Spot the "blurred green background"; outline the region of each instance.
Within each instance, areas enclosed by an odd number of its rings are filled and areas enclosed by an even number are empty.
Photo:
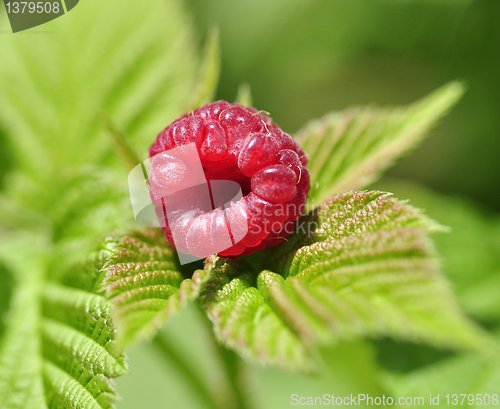
[[[433,135],[412,155],[401,161],[388,175],[417,180],[445,193],[455,193],[475,199],[486,208],[500,210],[500,42],[500,0],[274,0],[270,1],[190,0],[188,4],[202,34],[212,24],[220,25],[222,49],[222,71],[218,98],[232,100],[240,82],[250,82],[256,108],[270,111],[274,120],[289,132],[294,132],[310,119],[318,117],[329,111],[360,104],[405,104],[422,97],[446,82],[456,79],[464,81],[468,88],[466,95]]]

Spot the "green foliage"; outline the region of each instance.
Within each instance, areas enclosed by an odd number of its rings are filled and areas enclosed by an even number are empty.
[[[247,359],[255,360],[261,363],[291,369],[313,370],[314,366],[310,361],[307,349],[301,342],[299,337],[282,318],[279,314],[275,313],[265,299],[265,291],[274,284],[280,290],[282,283],[282,277],[270,271],[263,271],[259,275],[250,269],[226,259],[212,260],[213,279],[208,282],[202,294],[202,304],[213,322],[216,335],[226,346],[235,350]],[[293,308],[293,303],[288,294],[283,297],[283,302],[288,304],[291,314],[296,313],[297,308]]]
[[[462,314],[454,301],[445,281],[437,272],[435,256],[426,236],[427,232],[443,229],[417,210],[381,192],[352,193],[331,197],[297,224],[297,231],[280,246],[269,249],[264,257],[257,256],[237,261],[214,257],[207,259],[205,269],[194,274],[195,285],[188,279],[184,281],[174,260],[175,254],[166,243],[159,232],[152,229],[144,233],[135,232],[125,237],[115,250],[115,255],[108,264],[107,295],[115,304],[125,343],[155,334],[159,323],[180,309],[179,299],[192,300],[200,295],[201,304],[214,324],[216,336],[225,345],[249,359],[289,369],[313,370],[316,345],[362,336],[376,337],[385,336],[417,342],[427,342],[440,347],[466,348],[476,350],[489,345],[488,337]],[[366,168],[381,169],[412,144],[461,93],[460,85],[452,84],[419,104],[405,110],[392,110],[383,115],[359,115],[367,129],[373,129],[367,142],[366,132],[351,132],[348,148],[361,153],[346,160],[348,170],[359,177],[354,178],[358,184],[367,183]],[[313,167],[318,154],[327,167],[324,145],[319,143],[311,158]],[[314,133],[304,132],[302,138],[305,144],[312,143]],[[343,178],[345,170],[338,173],[339,177],[326,179],[326,186]],[[316,138],[330,142],[330,133]],[[182,292],[183,287],[191,290],[187,295]]]
[[[152,337],[161,323],[188,302],[200,296],[201,304],[214,324],[216,336],[226,345],[247,358],[266,364],[296,370],[313,370],[316,345],[362,336],[376,337],[385,336],[417,342],[427,342],[440,347],[477,350],[490,345],[487,336],[461,313],[452,296],[445,281],[437,272],[435,256],[425,234],[441,227],[416,209],[381,192],[352,193],[331,198],[299,222],[300,229],[283,244],[270,250],[265,258],[270,270],[261,270],[253,260],[232,260],[212,257],[207,260],[204,270],[199,270],[190,278],[183,280],[172,249],[166,243],[160,231],[155,229],[127,234],[117,245],[107,265],[107,296],[115,305],[122,339],[125,344],[139,338]]]
[[[295,393],[304,396],[321,396],[328,392],[347,396],[351,393],[357,394],[361,391],[368,393],[372,396],[381,396],[383,391],[379,385],[379,369],[374,359],[374,354],[369,341],[346,342],[324,351],[321,355],[325,363],[320,372],[313,375],[302,373],[292,373],[273,368],[267,368],[254,364],[245,364],[234,378],[240,378],[251,395],[247,407],[263,409],[286,408],[290,406],[290,396]],[[164,357],[158,354],[155,346],[146,342],[134,346],[127,351],[130,361],[131,376],[117,378],[117,386],[124,401],[118,406],[123,409],[135,409],[139,407],[146,407],[150,409],[164,409],[167,401],[172,408],[194,408],[201,409],[210,407],[208,401],[201,403],[196,393],[192,393],[192,383],[177,367],[175,357]],[[211,330],[205,323],[206,318],[194,305],[189,305],[169,321],[168,326],[160,331],[160,337],[168,339],[175,348],[176,356],[184,360],[198,377],[211,387],[217,397],[225,394],[223,372],[217,361],[217,353],[213,346]]]
[[[430,216],[450,227],[450,234],[436,235],[435,241],[439,254],[443,256],[442,267],[443,272],[452,283],[459,301],[465,310],[475,318],[488,325],[500,325],[500,219],[491,215],[485,215],[470,203],[458,197],[451,197],[438,194],[417,184],[393,179],[386,179],[377,185],[403,197],[411,197],[414,205],[424,208]]]
[[[176,1],[156,2],[149,7],[139,8],[130,3],[130,8],[119,1],[100,2],[95,0],[79,5],[78,10],[45,25],[44,29],[56,31],[51,35],[25,35],[3,36],[0,40],[0,115],[18,151],[17,158],[25,168],[41,176],[52,176],[64,166],[80,166],[103,161],[110,144],[96,141],[103,135],[99,115],[103,111],[112,118],[143,152],[153,135],[185,109],[192,81],[195,64],[194,51],[186,28],[187,21]]]
[[[156,133],[184,110],[191,94],[197,57],[188,20],[177,1],[160,1],[141,9],[134,3],[89,1],[81,3],[75,11],[44,26],[50,33],[34,35],[2,35],[0,39],[0,118],[3,138],[8,138],[13,161],[4,178],[0,198],[0,264],[6,267],[13,279],[12,286],[2,280],[8,311],[1,308],[3,326],[0,333],[0,407],[5,408],[62,408],[113,407],[118,397],[112,378],[127,373],[124,356],[114,339],[116,330],[111,314],[112,304],[99,293],[104,277],[100,270],[109,255],[109,242],[91,259],[75,268],[74,262],[86,257],[107,232],[132,225],[126,190],[126,171],[113,153],[102,117],[119,126],[133,150],[144,152]]]
[[[317,371],[320,358],[339,360],[320,353],[321,346],[335,344],[349,355],[367,357],[363,371],[375,375],[377,371],[367,342],[345,343],[359,337],[386,337],[459,349],[475,350],[489,347],[491,340],[458,309],[446,282],[436,269],[436,256],[426,234],[441,228],[418,210],[379,191],[345,193],[327,199],[297,223],[297,232],[279,246],[257,255],[236,260],[209,256],[203,270],[189,271],[190,266],[179,267],[175,253],[158,229],[112,234],[90,258],[75,264],[90,252],[101,235],[117,228],[125,232],[132,223],[126,196],[126,171],[119,163],[105,134],[109,132],[129,168],[138,162],[157,132],[176,116],[213,99],[220,70],[217,30],[210,32],[196,85],[197,59],[188,20],[175,0],[156,2],[143,9],[132,3],[88,1],[71,13],[46,25],[55,35],[0,37],[0,115],[2,134],[8,138],[16,161],[5,180],[0,202],[0,265],[13,282],[7,287],[4,324],[0,329],[0,404],[8,408],[112,408],[118,396],[112,379],[128,372],[122,348],[134,341],[154,337],[162,323],[192,301],[202,307],[220,343],[252,361],[293,370]],[[462,87],[454,82],[419,103],[400,109],[359,108],[326,118],[307,127],[298,135],[310,157],[313,185],[311,199],[319,202],[334,193],[365,187],[401,155],[412,148],[461,95]],[[223,347],[216,346],[231,404],[241,403],[239,361]],[[215,396],[200,382],[165,342],[162,349],[205,396]],[[237,101],[251,105],[250,89],[241,87]],[[378,384],[364,380],[363,384],[378,392]]]
[[[429,214],[451,227],[450,234],[437,235],[435,239],[436,246],[443,259],[442,266],[443,272],[451,282],[459,302],[468,314],[490,327],[496,328],[500,325],[499,292],[500,285],[499,281],[499,222],[497,217],[486,216],[463,199],[441,195],[416,184],[392,179],[387,179],[378,184],[384,188],[390,189],[400,195],[412,196],[412,203],[426,208]],[[440,394],[442,406],[445,394],[498,394],[498,386],[500,382],[500,374],[498,370],[500,355],[497,348],[484,348],[480,353],[455,356],[440,360],[436,363],[424,366],[404,374],[392,371],[387,373],[383,378],[385,387],[395,396],[427,396]],[[464,398],[459,395],[459,402]]]
[[[333,194],[364,188],[379,177],[381,173],[391,165],[402,155],[415,147],[442,116],[453,106],[463,93],[463,85],[455,82],[447,85],[421,100],[405,108],[356,108],[328,115],[319,120],[312,122],[296,134],[298,141],[309,156],[309,169],[311,173],[312,188],[308,198],[316,205]]]
[[[440,346],[476,349],[488,344],[487,337],[461,314],[444,280],[437,272],[433,253],[425,236],[426,231],[435,225],[417,210],[379,192],[351,193],[331,198],[303,220],[310,229],[307,233],[295,234],[288,242],[269,253],[276,272],[266,270],[256,273],[250,266],[221,258],[214,265],[214,278],[208,281],[202,293],[202,302],[215,325],[216,333],[223,342],[246,356],[268,363],[290,368],[308,368],[308,348],[318,342],[333,342],[361,335],[375,337],[387,335],[400,339],[428,342]]]
[[[171,120],[184,111],[194,85],[193,77],[196,70],[196,57],[186,16],[175,0],[156,3],[150,7],[137,9],[133,4],[129,7],[118,1],[105,2],[91,1],[81,5],[77,11],[47,24],[47,29],[55,31],[49,35],[16,35],[0,37],[0,120],[11,145],[17,165],[6,183],[5,194],[9,198],[0,200],[9,209],[17,209],[21,215],[39,213],[46,220],[42,227],[58,222],[51,219],[59,199],[70,188],[78,201],[87,197],[80,185],[88,186],[87,178],[104,178],[111,185],[115,198],[105,197],[107,202],[124,200],[126,191],[123,170],[112,151],[110,140],[105,137],[106,127],[102,120],[103,116],[112,124],[117,124],[134,150],[145,152],[153,136]],[[87,210],[86,203],[79,203],[80,210]],[[31,223],[32,227],[39,228],[41,223]],[[6,219],[12,218],[8,211]]]
[[[174,251],[167,243],[160,229],[149,229],[144,232],[134,231],[124,236],[116,246],[115,253],[108,260],[105,267],[107,274],[105,282],[107,298],[113,302],[119,330],[120,342],[124,345],[140,338],[151,338],[165,320],[178,311],[189,301],[197,298],[202,285],[207,279],[207,272],[202,270],[195,271],[192,277],[184,280],[179,270],[177,256]]]
[[[13,258],[15,247],[13,242],[16,238],[10,238],[12,243],[8,248],[5,239],[0,244],[0,252],[2,264],[6,265],[13,272],[14,282],[10,299],[10,310],[6,319],[4,333],[0,345],[0,402],[7,407],[18,408],[28,407],[28,403],[34,408],[46,408],[43,396],[43,383],[41,373],[41,359],[38,351],[40,340],[37,335],[38,315],[38,304],[33,300],[37,300],[40,271],[40,267],[37,263],[20,260],[19,257]],[[10,255],[10,259],[6,259],[5,255]]]
[[[57,283],[43,284],[44,264],[40,254],[32,255],[31,260],[24,259],[23,254],[16,246],[24,245],[25,238],[12,245],[4,245],[0,250],[1,257],[15,272],[15,281],[5,333],[1,343],[0,366],[0,401],[4,408],[55,408],[80,407],[111,408],[118,398],[112,379],[127,372],[125,357],[115,345],[113,321],[111,315],[111,304],[101,296],[92,291],[102,280],[98,267],[110,253],[105,249],[97,251],[92,268],[87,262],[70,270],[63,282],[72,282],[70,286]],[[81,281],[73,280],[74,276],[82,277]]]

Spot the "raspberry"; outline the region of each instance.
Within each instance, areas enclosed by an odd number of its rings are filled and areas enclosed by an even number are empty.
[[[281,242],[290,231],[289,226],[301,216],[310,186],[306,155],[291,137],[283,131],[266,116],[254,109],[218,100],[183,116],[164,129],[150,148],[149,155],[152,160],[152,169],[149,177],[150,195],[159,215],[166,213],[165,208],[189,197],[189,205],[174,213],[163,229],[168,242],[178,249],[204,258],[212,242],[229,231],[230,241],[225,250],[218,252],[222,256],[248,255]],[[205,179],[210,182],[212,203],[208,203],[202,191],[203,187],[187,189],[173,198],[165,194],[166,190],[174,188],[180,190],[187,180],[197,179],[200,175],[187,175],[182,160],[170,157],[168,151],[192,143],[196,145]],[[235,197],[235,192],[214,192],[216,180],[228,180],[237,182],[244,196],[224,209],[220,207]],[[243,237],[233,226],[241,226],[242,221],[248,230],[242,239],[235,243],[234,237]],[[182,243],[174,242],[173,237],[178,232],[183,238]]]

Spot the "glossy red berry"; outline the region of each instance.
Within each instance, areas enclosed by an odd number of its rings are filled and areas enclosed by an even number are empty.
[[[223,256],[247,255],[272,245],[280,243],[291,230],[283,228],[289,226],[301,216],[310,186],[306,155],[289,135],[284,132],[266,116],[254,109],[222,101],[218,101],[202,107],[179,118],[161,132],[148,152],[152,162],[160,166],[149,175],[150,194],[159,214],[165,212],[164,208],[175,201],[163,193],[170,188],[198,176],[186,175],[185,166],[176,159],[164,164],[170,149],[195,143],[205,178],[208,182],[219,180],[230,180],[239,183],[243,197],[227,206],[210,212],[196,190],[187,190],[176,196],[176,200],[190,198],[189,218],[179,214],[174,224],[164,227],[165,236],[172,246],[191,250],[194,254],[203,252],[216,237],[221,237],[227,229],[232,240],[225,250],[218,252]],[[235,194],[229,192],[217,201],[211,191],[213,206],[218,207],[232,199]],[[173,241],[173,233],[183,233],[184,240],[181,246]],[[233,237],[241,237],[238,231],[230,231],[244,225],[246,233],[242,239],[236,242]]]

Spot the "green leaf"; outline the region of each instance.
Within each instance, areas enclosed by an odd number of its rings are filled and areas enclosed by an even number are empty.
[[[48,225],[47,230],[43,230],[44,234],[50,233],[49,240],[54,244],[46,255],[47,261],[48,276],[50,280],[59,281],[61,274],[65,273],[72,265],[79,262],[88,256],[110,231],[119,228],[125,230],[134,224],[130,209],[130,199],[124,190],[127,184],[116,185],[116,176],[110,173],[98,168],[94,170],[97,176],[84,174],[78,175],[68,175],[68,179],[62,176],[59,183],[61,188],[58,199],[51,204],[48,202],[44,222]]]
[[[127,137],[132,150],[144,154],[159,130],[184,111],[191,95],[197,63],[192,27],[179,1],[167,0],[142,7],[131,1],[88,1],[80,3],[74,11],[45,25],[47,32],[34,35],[0,35],[0,119],[2,130],[9,139],[15,161],[9,169],[0,203],[1,210],[8,210],[0,219],[0,263],[8,268],[14,279],[0,347],[0,406],[8,408],[63,408],[112,407],[117,395],[112,378],[126,373],[125,358],[113,338],[116,331],[111,314],[112,304],[99,292],[105,275],[101,270],[113,242],[106,242],[94,261],[73,267],[74,261],[87,255],[102,233],[118,227],[127,230],[132,219],[126,191],[126,173],[118,161],[100,118],[104,115]]]
[[[262,364],[282,367],[292,370],[300,369],[308,371],[315,369],[305,345],[301,341],[299,337],[279,315],[275,313],[270,305],[265,300],[256,281],[264,275],[273,276],[273,272],[265,272],[258,275],[248,266],[244,266],[242,262],[211,258],[208,265],[213,272],[213,277],[205,286],[201,294],[201,301],[209,317],[213,321],[215,334],[224,345],[236,351],[247,360],[253,360]]]
[[[490,403],[494,395],[499,396],[500,374],[500,350],[486,354],[471,354],[452,357],[433,365],[416,370],[406,374],[387,373],[382,379],[385,386],[391,394],[397,397],[416,396],[423,396],[427,400],[430,395],[434,397],[440,394],[440,405],[447,405],[446,395],[450,394],[450,406],[454,400],[453,394],[457,394],[458,404],[465,398],[459,394],[474,394],[474,404],[470,405],[466,395],[464,403],[468,407],[481,408],[486,405],[475,401],[476,395],[480,394],[483,400],[485,395],[489,395]]]
[[[34,177],[54,180],[63,169],[109,160],[110,143],[104,137],[104,130],[98,114],[106,113],[131,140],[133,147],[144,153],[158,132],[185,109],[193,83],[197,62],[188,19],[178,1],[157,1],[146,7],[139,7],[136,2],[115,0],[107,1],[89,0],[80,4],[73,12],[43,25],[48,34],[24,35],[2,35],[0,39],[0,118],[15,149],[16,161]]]
[[[145,154],[160,129],[184,111],[191,94],[197,62],[191,27],[188,18],[176,0],[156,2],[150,7],[139,7],[130,1],[126,3],[115,0],[104,2],[90,0],[76,10],[47,24],[48,35],[6,35],[0,37],[0,121],[10,142],[17,165],[6,180],[5,199],[0,197],[0,223],[17,225],[11,220],[21,220],[26,227],[43,229],[47,232],[61,222],[60,211],[67,214],[65,206],[58,206],[69,188],[75,202],[80,201],[77,212],[87,212],[88,184],[85,179],[101,180],[100,184],[112,187],[106,200],[110,207],[119,203],[125,210],[126,175],[114,152],[101,118],[105,117],[129,139],[128,144],[138,157],[127,156],[130,164]],[[95,238],[102,234],[99,224],[88,225],[85,220],[80,229],[87,228],[86,234]],[[64,223],[77,224],[75,219],[66,219]],[[114,225],[107,229],[118,227],[121,220],[116,220]],[[3,205],[13,212],[5,214]],[[113,220],[113,215],[100,219]],[[93,187],[102,190],[97,182]],[[26,223],[26,214],[32,219]]]
[[[365,188],[372,182],[398,158],[416,146],[436,123],[458,100],[464,92],[463,86],[456,81],[443,87],[420,101],[403,108],[354,108],[338,113],[330,114],[305,126],[296,136],[304,151],[309,155],[309,170],[311,174],[312,187],[309,197],[313,207],[333,194]]]
[[[194,110],[212,101],[215,95],[220,75],[220,56],[219,33],[218,28],[214,27],[209,32],[207,40],[206,40],[204,61],[202,65],[197,86],[194,91],[189,107],[188,111]]]
[[[411,197],[414,204],[424,208],[430,216],[449,226],[451,230],[450,234],[438,235],[435,239],[436,247],[443,259],[442,266],[443,272],[452,283],[463,308],[475,318],[490,326],[492,324],[500,325],[500,218],[496,215],[491,215],[482,214],[477,207],[462,198],[443,195],[417,184],[393,179],[385,179],[376,185],[394,192],[400,196]]]
[[[244,83],[239,86],[237,94],[236,101],[235,102],[241,105],[248,107],[252,107],[253,103],[252,98],[250,85],[248,83]]]
[[[463,315],[455,302],[446,282],[437,270],[435,255],[425,233],[439,227],[418,210],[381,192],[350,193],[333,197],[298,222],[297,231],[283,244],[270,250],[260,257],[273,271],[254,268],[245,262],[226,259],[212,259],[206,266],[213,270],[213,277],[204,286],[201,296],[202,303],[214,324],[216,334],[223,343],[248,358],[291,369],[310,369],[312,364],[309,359],[318,343],[332,343],[361,336],[377,337],[385,336],[417,342],[426,342],[437,346],[464,349],[478,349],[490,344],[487,336]]]
[[[112,408],[118,397],[112,379],[127,372],[125,357],[116,346],[113,338],[115,330],[111,316],[111,304],[91,290],[100,276],[96,267],[110,253],[105,247],[94,255],[94,267],[89,269],[87,263],[68,271],[66,282],[71,282],[71,286],[54,283],[43,285],[44,262],[42,240],[37,240],[34,247],[39,252],[26,259],[16,246],[25,244],[24,238],[0,249],[0,259],[15,271],[15,281],[4,337],[0,346],[0,401],[5,408]],[[85,278],[79,282],[72,280],[73,274]],[[82,270],[93,273],[85,275]]]
[[[191,278],[185,279],[181,274],[176,253],[167,243],[161,230],[157,229],[149,229],[145,231],[134,231],[126,235],[116,244],[113,254],[105,265],[106,275],[106,296],[114,305],[118,329],[119,340],[123,346],[139,339],[152,338],[156,333],[160,325],[189,302],[198,297],[201,286],[208,278],[208,273],[205,269],[196,271]]]

